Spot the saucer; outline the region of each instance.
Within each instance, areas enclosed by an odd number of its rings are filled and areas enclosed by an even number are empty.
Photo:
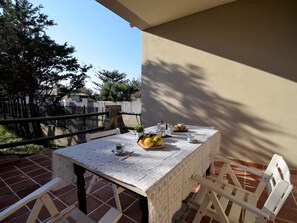
[[[112,151],[114,154],[120,156],[125,155],[129,152],[125,149],[123,149],[122,152],[116,152],[114,148]]]
[[[201,144],[205,142],[200,140],[194,139],[192,141],[188,141],[189,143],[196,144]]]

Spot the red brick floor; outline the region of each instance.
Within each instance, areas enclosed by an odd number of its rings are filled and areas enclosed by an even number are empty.
[[[0,164],[0,211],[38,188],[42,185],[51,180],[51,152],[48,153],[25,157],[14,163]],[[110,184],[105,181],[101,181],[95,185],[91,193],[87,198],[88,206],[88,212],[90,217],[97,221],[107,212],[110,206],[115,207],[115,202]],[[119,222],[122,223],[132,223],[141,222],[142,213],[139,207],[139,197],[135,194],[125,190],[120,196],[123,209],[123,215]],[[76,187],[74,184],[52,192],[53,199],[59,210],[61,210],[70,205],[77,204]],[[277,217],[276,222],[283,223],[288,222],[297,223],[297,208],[291,196],[287,201]],[[197,211],[189,208],[185,202],[180,210],[173,218],[173,223],[191,223]],[[23,222],[33,205],[29,203],[28,207],[19,210],[16,215],[10,217],[2,222],[19,223]],[[257,181],[246,173],[241,171],[237,171],[237,175],[240,179],[247,189],[254,187]],[[291,178],[294,185],[294,196],[297,197],[297,170],[291,170]],[[42,222],[46,220],[49,215],[46,210],[42,210],[38,222]],[[263,170],[267,166],[244,162],[243,164]],[[209,219],[205,218],[202,223],[209,222]],[[89,177],[86,181],[88,183]]]

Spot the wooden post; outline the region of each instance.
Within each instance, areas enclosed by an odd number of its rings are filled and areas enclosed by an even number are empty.
[[[123,133],[123,127],[125,127],[125,125],[121,114],[118,113],[121,111],[121,105],[106,105],[104,110],[108,112],[108,116],[106,118],[104,123],[102,124],[105,126],[104,130],[108,130],[116,128],[120,128],[121,129],[121,133]]]

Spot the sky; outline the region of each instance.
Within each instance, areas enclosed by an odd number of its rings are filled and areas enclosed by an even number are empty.
[[[129,23],[94,0],[29,0],[34,6],[43,5],[41,12],[49,16],[57,25],[49,28],[46,32],[55,41],[60,44],[68,43],[69,45],[74,46],[76,51],[74,55],[78,60],[80,64],[92,64],[93,68],[87,73],[90,77],[85,86],[94,90],[92,81],[100,82],[98,78],[94,76],[95,71],[106,70],[110,71],[117,70],[122,73],[126,73],[128,79],[140,79],[141,75],[141,32],[137,27],[131,28]]]

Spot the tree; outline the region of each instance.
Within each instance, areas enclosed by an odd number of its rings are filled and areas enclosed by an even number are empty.
[[[55,25],[53,21],[48,19],[48,16],[40,12],[42,6],[35,7],[26,0],[0,0],[0,31],[0,69],[1,73],[0,88],[0,94],[7,96],[17,109],[16,108],[15,117],[36,117],[40,116],[57,103],[61,98],[75,89],[83,87],[87,72],[91,66],[87,65],[81,66],[73,55],[74,51],[74,47],[70,46],[66,43],[61,45],[58,44],[47,35],[45,30],[49,27]],[[38,126],[34,126],[34,137],[40,136],[40,131],[38,131]]]
[[[134,79],[131,81],[127,79],[126,78],[127,75],[116,70],[110,72],[110,71],[103,70],[94,75],[101,79],[101,83],[93,82],[98,88],[96,89],[100,91],[100,92],[98,96],[98,100],[107,101],[129,101],[133,100],[133,95],[140,90],[140,82]]]
[[[103,71],[99,71],[94,75],[97,77],[102,81],[102,83],[98,83],[93,81],[93,83],[98,87],[96,88],[101,89],[103,84],[108,83],[106,82],[114,83],[118,83],[124,81],[127,75],[125,73],[121,73],[117,70],[112,71],[102,70]]]

